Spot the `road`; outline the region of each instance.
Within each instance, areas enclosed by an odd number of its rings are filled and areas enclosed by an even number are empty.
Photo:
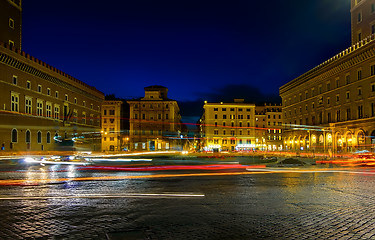
[[[80,166],[31,166],[2,164],[0,171],[0,239],[175,239],[375,239],[375,187],[375,169],[367,168],[348,168],[329,166],[311,166],[295,168],[214,169],[176,169],[124,171],[121,167],[108,169],[104,168],[91,169]]]

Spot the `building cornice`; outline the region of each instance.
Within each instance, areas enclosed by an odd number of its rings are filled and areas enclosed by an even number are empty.
[[[24,72],[43,79],[73,91],[94,99],[100,102],[104,100],[104,94],[95,88],[86,84],[43,62],[29,55],[22,51],[20,52],[16,49],[12,49],[6,44],[2,44],[0,41],[0,63],[14,68]],[[61,77],[67,80],[62,80],[46,72],[51,71],[55,74],[61,75]],[[42,66],[39,67],[33,67],[34,64],[38,64]],[[27,62],[31,60],[31,64]],[[23,56],[26,59],[22,59]],[[45,68],[45,72],[43,68]]]
[[[280,87],[279,91],[281,96],[288,91],[310,80],[318,77],[317,81],[325,79],[350,68],[366,60],[375,56],[375,35],[372,35],[367,38],[348,48],[331,58],[316,67],[293,80],[286,84]]]

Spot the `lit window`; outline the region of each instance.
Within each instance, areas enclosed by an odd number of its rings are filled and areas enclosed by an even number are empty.
[[[15,112],[19,112],[19,94],[17,93],[12,92],[11,95],[11,111]]]
[[[46,117],[51,118],[52,118],[52,104],[49,102],[47,102],[46,105]]]
[[[43,116],[43,100],[39,99],[37,101],[37,116]]]
[[[59,119],[59,114],[60,116],[59,111],[60,113],[60,109],[59,105],[54,105],[54,119]]]
[[[32,114],[32,98],[27,96],[25,98],[25,113],[28,114]]]

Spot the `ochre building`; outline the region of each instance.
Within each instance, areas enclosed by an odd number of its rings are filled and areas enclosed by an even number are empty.
[[[255,130],[255,104],[245,103],[243,99],[235,99],[233,103],[225,103],[221,102],[217,103],[209,103],[205,101],[203,108],[205,109],[200,120],[201,142],[201,146],[204,151],[247,151],[257,149]]]
[[[375,0],[351,0],[351,17],[352,39],[353,45],[311,70],[281,87],[280,94],[282,98],[284,123],[287,129],[284,136],[284,144],[286,149],[296,151],[306,151],[336,153],[354,152],[360,150],[373,150],[375,133],[375,8]]]
[[[167,98],[168,89],[164,86],[153,86],[145,87],[145,97],[135,100],[127,101],[130,108],[129,149],[136,151],[149,151],[172,150],[181,150],[182,148],[181,131],[182,127],[180,111],[177,101]]]
[[[104,99],[104,94],[93,87],[86,84],[34,57],[20,50],[21,44],[21,1],[0,0],[0,21],[1,32],[0,39],[5,42],[0,42],[0,139],[1,151],[41,151],[64,150],[92,150],[101,151],[100,127],[101,104]]]

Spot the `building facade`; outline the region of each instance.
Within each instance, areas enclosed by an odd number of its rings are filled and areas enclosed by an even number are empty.
[[[244,151],[253,150],[256,148],[255,125],[255,104],[245,103],[243,99],[235,99],[233,103],[211,103],[205,102],[203,107],[204,109],[203,115],[200,120],[201,142],[201,146],[204,151]]]
[[[168,88],[161,86],[150,86],[144,88],[145,92],[145,97],[135,100],[127,101],[130,109],[129,150],[140,151],[178,150],[182,150],[181,133],[182,127],[180,111],[177,101],[167,98]]]
[[[122,148],[121,139],[122,133],[121,135],[122,106],[123,102],[114,100],[112,101],[104,101],[102,105],[102,149],[104,151],[118,151]]]
[[[1,0],[0,3],[0,42],[4,43],[12,48],[14,47],[21,51],[22,29],[22,0]]]
[[[284,124],[288,130],[285,131],[284,142],[286,149],[296,151],[305,151],[337,153],[353,152],[359,150],[373,150],[373,140],[375,136],[375,39],[374,32],[375,0],[352,0],[351,10],[352,16],[352,37],[353,45],[306,73],[279,88],[283,103]]]
[[[281,104],[264,104],[266,105],[256,106],[255,111],[255,142],[257,149],[264,151],[279,151],[283,150],[283,143],[282,136],[283,130],[282,121],[282,108]]]
[[[42,151],[65,150],[94,150],[99,151],[101,147],[100,134],[100,110],[105,95],[96,89],[37,59],[21,50],[22,8],[22,0],[0,0],[0,39],[5,42],[0,42],[0,142],[2,151]]]

